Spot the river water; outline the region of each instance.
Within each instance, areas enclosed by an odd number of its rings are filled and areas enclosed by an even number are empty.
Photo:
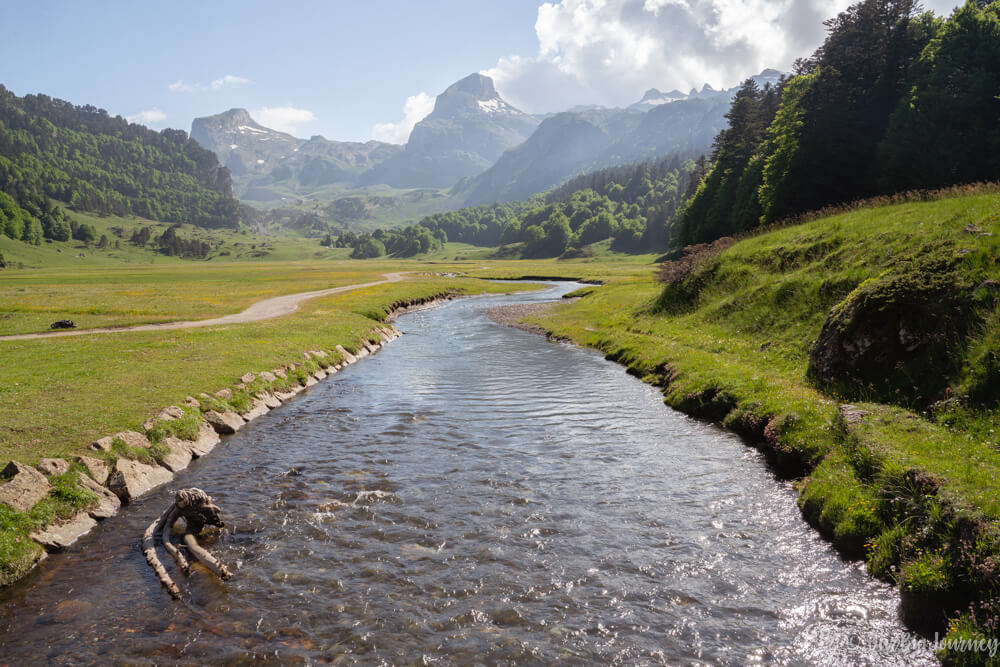
[[[935,664],[928,646],[907,633],[897,620],[898,597],[890,587],[869,579],[858,565],[843,562],[800,518],[793,489],[770,474],[761,456],[732,435],[664,407],[661,395],[600,355],[490,322],[484,311],[497,304],[556,299],[574,286],[561,285],[542,293],[461,300],[401,317],[397,324],[405,336],[248,426],[162,489],[139,501],[67,552],[51,557],[26,580],[0,594],[0,664],[551,664]],[[201,571],[177,579],[186,597],[175,603],[162,590],[138,548],[143,529],[184,485],[206,489],[224,510],[228,530],[209,545],[236,575],[223,584]]]

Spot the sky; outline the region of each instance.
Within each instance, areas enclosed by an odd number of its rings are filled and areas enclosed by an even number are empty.
[[[303,137],[319,134],[333,140],[405,142],[411,127],[433,109],[434,97],[458,79],[477,71],[493,77],[500,95],[529,114],[558,111],[582,104],[625,106],[639,99],[648,88],[689,90],[707,83],[716,88],[730,87],[767,67],[788,70],[796,58],[809,55],[824,39],[823,21],[849,6],[849,0],[513,0],[327,1],[183,0],[166,3],[34,0],[4,7],[4,37],[0,42],[0,83],[17,94],[42,93],[81,105],[90,104],[157,129],[168,127],[190,130],[191,119],[242,106],[261,124]],[[924,0],[925,8],[947,16],[957,0]]]

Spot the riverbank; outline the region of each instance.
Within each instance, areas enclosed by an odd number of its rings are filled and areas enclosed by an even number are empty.
[[[679,268],[665,284],[652,280],[607,283],[576,303],[526,317],[526,323],[551,335],[598,349],[633,374],[663,389],[665,403],[687,414],[719,423],[763,450],[780,474],[796,479],[802,513],[848,558],[865,560],[869,574],[898,584],[904,601],[902,613],[910,627],[926,633],[939,632],[955,640],[992,638],[1000,634],[1000,454],[997,412],[942,395],[933,409],[895,405],[874,386],[854,392],[817,382],[810,371],[810,354],[834,306],[855,294],[858,284],[876,285],[908,265],[904,257],[930,251],[964,260],[955,264],[955,285],[990,285],[996,270],[997,197],[986,195],[863,210],[755,236]],[[950,664],[985,664],[990,656],[949,651],[941,656]],[[989,344],[974,326],[966,326],[971,354]]]
[[[93,527],[94,521],[114,515],[118,505],[169,480],[175,470],[214,447],[213,434],[231,432],[340,367],[370,353],[394,334],[385,324],[395,311],[464,294],[510,291],[510,286],[471,279],[448,279],[426,274],[404,282],[373,284],[311,300],[293,315],[264,321],[187,330],[121,332],[56,339],[3,340],[6,363],[0,371],[0,382],[10,399],[0,405],[1,451],[9,461],[0,490],[0,586],[19,579],[45,555],[41,543],[49,550],[60,550]]]

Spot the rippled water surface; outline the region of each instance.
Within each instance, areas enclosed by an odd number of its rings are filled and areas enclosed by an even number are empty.
[[[403,316],[397,324],[407,335],[245,428],[162,489],[130,507],[67,553],[52,557],[27,580],[0,595],[0,663],[188,663],[495,664],[499,663],[686,664],[914,664],[934,662],[928,649],[905,632],[896,619],[896,594],[839,557],[802,522],[792,489],[769,473],[760,456],[731,435],[664,408],[660,394],[594,353],[493,324],[483,313],[495,304],[556,298],[572,287],[562,286],[543,294],[470,299]],[[236,571],[232,581],[219,584],[201,570],[178,580],[188,597],[172,603],[139,553],[140,533],[182,486],[199,486],[215,496],[230,527],[211,548]]]

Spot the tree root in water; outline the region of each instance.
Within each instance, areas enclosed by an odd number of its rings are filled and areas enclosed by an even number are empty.
[[[181,595],[180,590],[157,556],[156,547],[157,535],[182,572],[187,576],[190,572],[190,565],[185,557],[171,541],[171,532],[176,521],[180,518],[185,519],[186,527],[184,541],[190,554],[212,572],[224,580],[231,578],[231,572],[197,542],[196,535],[207,525],[224,526],[218,507],[212,503],[210,496],[196,487],[178,490],[174,502],[153,522],[147,527],[142,540],[142,548],[148,564],[152,567],[160,581],[174,599],[179,599]]]

